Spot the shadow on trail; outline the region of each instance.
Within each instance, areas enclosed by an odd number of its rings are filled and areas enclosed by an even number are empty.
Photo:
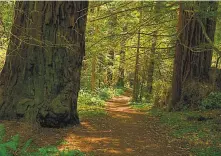
[[[182,146],[185,145],[180,141],[174,140],[168,137],[167,131],[160,129],[156,119],[142,112],[133,109],[129,107],[128,102],[130,99],[130,97],[124,95],[124,96],[115,97],[106,103],[106,109],[109,115],[98,117],[86,118],[81,121],[81,125],[77,126],[59,129],[41,128],[36,132],[31,130],[30,127],[25,126],[20,123],[11,123],[12,125],[6,122],[6,128],[11,132],[10,127],[22,126],[15,132],[23,136],[23,139],[32,137],[35,143],[38,145],[44,146],[54,144],[54,145],[58,144],[58,140],[62,140],[61,145],[59,145],[59,149],[78,149],[89,154],[94,154],[94,156],[166,156],[166,155],[170,156],[189,155]]]
[[[172,155],[176,156],[181,155],[188,155],[182,147],[182,143],[177,143],[177,141],[173,141],[168,139],[168,134],[157,126],[156,119],[142,112],[137,111],[129,107],[128,102],[131,98],[127,96],[120,96],[112,99],[106,103],[106,108],[108,115],[103,117],[86,119],[82,121],[81,126],[69,131],[65,139],[69,143],[60,147],[63,148],[67,147],[71,148],[78,147],[82,151],[90,153],[92,151],[94,155],[109,156],[159,156]]]

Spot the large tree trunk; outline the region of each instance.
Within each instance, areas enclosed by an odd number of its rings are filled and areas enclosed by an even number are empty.
[[[2,96],[0,103],[0,119],[13,119],[18,118],[33,122],[38,121],[41,126],[52,127],[60,127],[69,124],[78,124],[79,120],[77,112],[77,99],[80,86],[80,74],[82,63],[82,59],[85,52],[85,34],[86,17],[88,2],[84,1],[80,2],[71,1],[67,2],[59,1],[54,2],[20,1],[16,2],[14,23],[12,29],[12,34],[7,53],[6,61],[0,77],[1,91]]]
[[[177,42],[176,49],[174,65],[174,69],[172,87],[172,100],[171,104],[168,109],[170,109],[178,107],[178,103],[181,99],[182,92],[182,88],[189,82],[197,81],[199,82],[208,81],[209,75],[209,70],[211,65],[212,53],[212,45],[209,44],[204,34],[201,26],[198,20],[201,20],[203,24],[206,28],[206,32],[211,40],[213,41],[214,39],[216,20],[213,13],[217,10],[217,2],[194,2],[190,3],[180,2],[179,20],[178,29],[179,37]]]

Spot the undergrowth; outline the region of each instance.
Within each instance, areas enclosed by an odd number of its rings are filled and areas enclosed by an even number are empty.
[[[149,113],[154,116],[158,117],[160,119],[160,123],[170,128],[171,132],[170,133],[173,137],[188,141],[188,142],[191,146],[191,150],[194,155],[201,156],[216,156],[221,155],[221,134],[220,136],[221,129],[220,112],[219,110],[201,111],[194,111],[172,112],[166,112],[155,108],[156,109],[152,108]]]
[[[185,110],[178,112],[169,112],[153,107],[153,104],[147,103],[137,103],[131,102],[130,104],[132,108],[146,111],[148,115],[154,116],[159,118],[159,122],[162,126],[162,128],[165,126],[169,128],[170,134],[173,138],[176,138],[187,141],[190,146],[192,154],[198,156],[221,156],[221,113],[220,109],[213,109],[215,108],[219,108],[221,101],[220,94],[216,93],[211,93],[207,98],[202,101],[200,110],[197,111]]]
[[[132,102],[133,101],[129,102],[129,104],[131,107],[132,108],[142,110],[148,110],[152,108],[152,104],[150,103],[144,103]]]
[[[78,150],[66,150],[60,151],[54,146],[50,146],[38,148],[34,148],[31,146],[32,142],[32,138],[27,141],[22,145],[20,144],[19,139],[19,135],[12,136],[10,140],[4,140],[4,137],[6,133],[4,126],[1,123],[0,125],[0,156],[11,156],[15,155],[20,156],[56,156],[84,156],[85,154]]]
[[[78,98],[78,110],[80,117],[85,117],[98,116],[102,116],[107,114],[107,112],[105,110],[105,102],[115,96],[118,96],[124,93],[124,89],[120,88],[100,88],[102,89],[98,89],[94,92],[92,92],[88,90],[80,90]]]

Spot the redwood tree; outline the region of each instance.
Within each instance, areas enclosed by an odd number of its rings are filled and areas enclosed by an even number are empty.
[[[1,96],[0,107],[0,119],[23,119],[27,121],[40,123],[41,126],[50,127],[60,127],[69,124],[78,124],[79,120],[77,112],[77,100],[80,82],[80,74],[82,63],[82,59],[85,52],[85,33],[86,17],[88,2],[84,1],[50,1],[46,2],[28,1],[16,1],[14,23],[11,32],[11,36],[5,64],[0,77],[0,92]]]
[[[214,38],[216,20],[215,16],[217,9],[217,5],[218,3],[214,1],[209,2],[180,2],[179,14],[178,31],[178,38],[176,48],[174,66],[174,70],[172,84],[172,99],[171,104],[169,109],[172,109],[178,107],[178,103],[181,99],[182,89],[188,82],[192,81],[196,81],[200,82],[207,81],[209,77],[209,70],[211,65],[212,53],[212,45],[210,45],[204,33],[206,33],[213,42]],[[206,29],[206,32],[203,31],[202,25],[199,23],[202,22]]]

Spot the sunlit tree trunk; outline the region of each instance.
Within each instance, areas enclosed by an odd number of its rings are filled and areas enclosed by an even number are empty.
[[[155,56],[156,49],[157,35],[157,31],[154,31],[153,34],[152,44],[151,51],[149,58],[149,61],[147,71],[147,83],[146,96],[147,94],[146,100],[149,101],[150,97],[150,96],[152,93],[153,78],[154,72]]]
[[[121,42],[120,58],[119,71],[119,75],[118,79],[117,86],[122,87],[124,87],[124,70],[125,66],[124,68],[125,58],[125,42],[126,38],[124,36],[123,39]],[[123,30],[124,33],[127,32],[127,26],[125,26],[124,25]]]
[[[88,2],[86,1],[79,2],[75,1],[58,1],[54,2],[50,1],[46,2],[28,1],[16,1],[14,22],[11,33],[11,37],[7,53],[6,61],[0,77],[1,92],[0,111],[0,119],[24,119],[31,122],[38,122],[41,126],[50,127],[61,127],[70,124],[78,124],[79,120],[77,110],[77,99],[80,86],[80,74],[82,63],[82,59],[85,52],[85,33],[86,17]]]
[[[99,54],[98,57],[98,84],[99,88],[101,88],[103,84],[104,82],[105,84],[105,79],[104,75],[105,75],[103,67],[104,65],[104,58],[103,54]]]
[[[107,85],[110,86],[111,86],[113,82],[112,83],[113,77],[113,68],[114,62],[113,64],[114,58],[114,50],[115,49],[111,48],[108,54],[108,61],[107,76]]]
[[[132,100],[134,101],[138,101],[139,99],[138,100],[139,94],[139,57],[140,53],[139,55],[140,51],[140,35],[141,29],[140,27],[138,31],[137,46],[136,56],[135,67],[134,74],[133,89],[133,96]],[[141,23],[142,19],[142,11],[140,11],[140,16],[139,23]],[[141,7],[143,4],[143,2],[141,2]]]
[[[211,65],[212,53],[212,46],[208,42],[202,30],[199,20],[202,22],[206,29],[206,32],[211,40],[214,40],[215,27],[216,23],[216,19],[214,15],[217,9],[217,4],[219,3],[212,1],[214,2],[194,2],[188,3],[184,2],[180,2],[178,30],[179,35],[177,40],[175,56],[173,76],[172,85],[172,100],[169,106],[169,110],[178,108],[178,103],[181,99],[183,85],[187,85],[188,82],[193,81],[197,81],[201,82],[204,81],[208,81],[209,75],[209,70]]]
[[[95,89],[96,83],[96,56],[93,56],[92,58],[92,62],[91,66],[92,64],[91,78],[91,87],[92,93]]]
[[[146,71],[147,74],[146,79],[147,86],[146,87],[146,99],[148,103],[151,98],[153,87],[152,88],[153,84],[154,69],[155,65],[155,55],[156,51],[157,37],[158,32],[157,29],[159,28],[153,28],[152,38],[152,42],[150,54],[148,57],[146,53],[146,60],[148,63]],[[156,1],[158,2],[155,2],[154,7],[154,11],[153,11],[155,15],[154,24],[157,25],[159,21],[158,22],[159,13],[161,8],[160,6],[160,2]]]
[[[107,76],[107,80],[108,86],[111,86],[113,83],[113,73],[114,57],[115,56],[114,47],[112,43],[111,44],[112,40],[110,40],[110,47],[108,55],[108,61]],[[117,22],[117,15],[112,15],[114,16],[111,16],[109,23],[110,27],[109,34],[111,36],[110,39],[113,39],[114,32]]]

